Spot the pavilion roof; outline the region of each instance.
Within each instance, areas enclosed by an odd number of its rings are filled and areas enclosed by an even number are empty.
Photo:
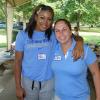
[[[31,0],[7,0],[7,2],[8,2],[14,7],[23,5],[29,2],[31,2]]]

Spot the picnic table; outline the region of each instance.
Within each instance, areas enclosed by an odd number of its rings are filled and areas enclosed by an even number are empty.
[[[14,58],[14,55],[10,55],[10,52],[5,51],[1,51],[0,54],[0,65],[5,62],[11,60],[15,59]]]

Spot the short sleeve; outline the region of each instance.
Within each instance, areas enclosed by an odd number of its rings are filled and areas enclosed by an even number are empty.
[[[85,61],[87,65],[93,64],[97,59],[96,55],[89,46],[86,46],[85,49]]]
[[[22,31],[20,31],[17,35],[16,39],[15,48],[16,51],[23,51],[24,49],[24,40],[25,42],[24,35],[25,33]]]

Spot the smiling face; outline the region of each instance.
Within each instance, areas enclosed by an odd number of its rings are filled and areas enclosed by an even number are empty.
[[[65,21],[62,20],[58,21],[55,25],[55,32],[57,40],[62,44],[65,44],[71,40],[72,33],[71,30]]]
[[[36,24],[35,30],[40,31],[45,31],[49,28],[51,27],[52,23],[52,13],[47,10],[47,11],[40,10],[42,11],[38,11],[40,12],[35,16]]]

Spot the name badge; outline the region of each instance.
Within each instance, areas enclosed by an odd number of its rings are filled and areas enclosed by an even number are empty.
[[[45,60],[46,58],[46,54],[40,53],[38,55],[38,60]]]
[[[54,58],[54,60],[58,60],[57,61],[61,60],[61,56],[56,55]]]

